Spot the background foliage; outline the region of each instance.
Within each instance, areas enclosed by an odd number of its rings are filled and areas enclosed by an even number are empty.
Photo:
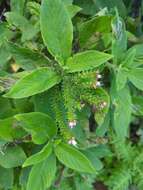
[[[143,96],[143,19],[143,1],[138,0],[43,0],[0,0],[0,190],[95,190],[143,190]]]

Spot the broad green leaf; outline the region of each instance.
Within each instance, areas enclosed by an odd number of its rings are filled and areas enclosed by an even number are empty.
[[[120,90],[125,87],[127,80],[127,74],[128,76],[126,69],[123,67],[119,67],[119,68],[116,75],[116,84],[117,90]]]
[[[67,144],[62,143],[58,144],[55,148],[55,153],[57,157],[59,160],[60,161],[66,166],[70,168],[81,172],[94,173],[95,171],[94,166],[92,164],[85,155],[80,152],[80,151],[73,147]]]
[[[143,90],[143,68],[133,68],[135,69],[131,69],[128,73],[128,77],[130,81],[134,84],[134,87],[135,85],[138,89]]]
[[[41,162],[38,164],[34,165],[30,173],[27,186],[27,190],[45,190],[50,187],[52,183],[54,178],[55,178],[56,168],[56,158],[53,154],[49,156],[46,160]]]
[[[9,24],[16,26],[17,28],[21,30],[22,34],[22,39],[21,39],[23,42],[29,40],[31,40],[37,33],[38,32],[36,28],[31,24],[29,22],[25,17],[15,12],[7,12],[5,15]]]
[[[8,118],[5,119],[1,120],[0,121],[0,138],[4,140],[11,141],[12,141],[17,138],[22,138],[25,134],[22,129],[20,129],[16,122],[16,120],[12,117]]]
[[[5,150],[2,152],[0,152],[0,165],[5,168],[12,168],[17,167],[22,165],[26,158],[26,156],[22,148],[18,146],[13,146],[15,147],[7,147],[6,150]]]
[[[18,64],[25,70],[30,70],[35,69],[41,66],[45,66],[50,65],[50,60],[48,58],[41,54],[35,51],[33,51],[29,49],[21,47],[11,43],[9,43],[9,50],[11,54],[12,54],[15,59],[17,64]]]
[[[113,56],[109,54],[101,52],[94,50],[89,50],[91,51],[87,51],[80,53],[78,53],[69,58],[66,65],[66,68],[69,73],[84,71],[97,68],[104,63],[111,59]]]
[[[13,188],[13,179],[14,181],[13,169],[8,169],[1,167],[0,168],[0,188],[9,189]]]
[[[46,114],[38,112],[30,112],[32,113],[19,114],[14,117],[21,123],[21,124],[24,129],[32,135],[33,142],[37,144],[42,144],[46,142],[49,139],[55,136],[57,131],[56,124],[51,117],[50,117]]]
[[[41,29],[42,35],[44,42],[47,47],[49,51],[56,59],[62,63],[70,56],[72,47],[73,31],[72,22],[71,22],[69,14],[64,4],[61,0],[44,0],[42,1],[41,10]]]
[[[112,43],[112,53],[114,56],[114,63],[118,64],[122,59],[125,51],[126,51],[127,47],[127,36],[125,26],[125,24],[122,18],[119,17],[118,12],[117,15],[113,18],[112,23],[112,32],[113,36]]]
[[[88,21],[82,23],[79,27],[79,39],[81,47],[83,47],[92,36],[95,35],[96,32],[107,33],[111,31],[111,16],[97,16]]]
[[[130,124],[131,118],[132,105],[130,91],[127,85],[122,89],[118,91],[116,91],[116,88],[113,84],[112,86],[111,96],[112,98],[113,104],[115,108],[114,109],[113,124],[114,130],[115,130],[118,137],[122,139],[128,136],[129,122]]]
[[[56,84],[60,82],[60,77],[53,71],[48,68],[44,67],[33,71],[29,74],[22,78],[17,82],[16,83],[10,90],[6,95],[5,93],[5,97],[14,98],[23,98],[27,97],[43,92],[47,90]]]
[[[25,0],[18,0],[20,1],[15,0],[11,0],[10,2],[11,10],[12,12],[16,12],[22,15],[23,15],[25,3]]]
[[[23,165],[23,167],[26,167],[30,165],[34,165],[39,163],[40,162],[44,160],[48,157],[49,157],[50,153],[51,155],[52,149],[51,143],[49,143],[45,146],[44,147],[41,151],[36,154],[33,155],[26,159],[26,160]]]

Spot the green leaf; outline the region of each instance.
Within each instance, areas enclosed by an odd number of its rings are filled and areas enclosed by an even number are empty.
[[[81,8],[75,5],[69,5],[68,4],[67,9],[71,18],[73,18],[81,9]]]
[[[114,87],[114,93],[112,90],[111,94],[114,107],[115,107],[114,111],[114,115],[113,122],[114,128],[118,137],[122,139],[125,137],[129,136],[128,135],[129,124],[131,120],[131,117],[132,105],[130,91],[128,87],[129,86],[126,86],[122,89],[117,92],[115,86]]]
[[[50,60],[48,58],[41,54],[35,51],[33,51],[29,49],[18,46],[12,43],[9,43],[9,50],[11,54],[12,54],[15,59],[17,64],[18,64],[25,70],[30,70],[35,69],[41,66],[45,66],[50,65]]]
[[[13,186],[14,175],[13,174],[13,169],[8,169],[1,167],[0,168],[0,187],[6,189],[11,189]]]
[[[33,155],[26,159],[26,160],[23,165],[23,167],[28,167],[26,166],[34,165],[44,160],[48,157],[49,157],[49,156],[52,152],[52,148],[51,143],[49,143],[45,146],[44,147],[41,151],[36,154]]]
[[[111,31],[111,16],[99,16],[97,17],[97,16],[88,21],[82,23],[79,27],[79,39],[81,47],[83,47],[92,36],[95,35],[96,32],[107,33]]]
[[[50,187],[52,183],[55,176],[56,170],[56,159],[54,155],[53,154],[45,160],[34,166],[33,167],[30,173],[27,186],[27,190],[44,190]]]
[[[119,17],[118,13],[116,13],[117,15],[113,18],[112,23],[112,32],[113,36],[112,43],[112,53],[114,56],[114,63],[118,64],[119,62],[120,64],[120,61],[124,55],[124,53],[127,49],[127,36],[125,26],[125,24],[122,18]]]
[[[51,117],[50,117],[46,114],[38,112],[30,112],[32,113],[19,114],[14,117],[21,123],[21,124],[24,129],[32,135],[33,142],[37,144],[41,144],[45,143],[48,139],[53,138],[56,134],[57,131],[56,124]]]
[[[128,75],[126,69],[123,67],[119,67],[116,75],[116,84],[117,90],[120,90],[125,87],[127,81],[127,77]]]
[[[7,47],[7,45],[8,44],[4,43],[0,46],[0,68],[2,69],[6,68],[8,60],[9,61],[11,57],[11,55]]]
[[[15,12],[7,12],[5,15],[9,24],[16,26],[17,28],[21,30],[22,34],[22,42],[29,40],[31,40],[37,33],[38,32],[36,28],[31,24],[29,22],[25,17]]]
[[[25,3],[25,0],[18,0],[20,1],[15,0],[11,0],[10,2],[11,10],[12,12],[16,12],[22,15],[23,15]]]
[[[128,77],[129,79],[138,89],[143,90],[143,69],[141,68],[133,68],[135,69],[131,69],[128,73]]]
[[[87,51],[80,53],[78,53],[69,58],[66,65],[66,68],[69,73],[84,71],[97,68],[98,67],[112,58],[113,56],[109,54],[100,52],[95,50],[89,50],[91,51]]]
[[[121,64],[124,66],[128,67],[129,68],[133,66],[134,66],[134,64],[136,53],[136,49],[134,48],[130,48],[126,53],[126,57],[125,58]]]
[[[42,1],[41,10],[41,30],[43,39],[45,44],[50,52],[56,59],[62,63],[70,56],[72,47],[73,31],[72,23],[68,12],[66,8],[61,0],[44,0]]]
[[[72,5],[73,1],[74,0],[61,0],[63,1],[65,5]]]
[[[2,22],[0,24],[0,45],[2,45],[5,41],[10,39],[12,37],[12,33],[9,29],[6,23]]]
[[[13,98],[23,98],[27,97],[43,92],[47,90],[56,84],[60,82],[60,77],[53,71],[48,68],[43,67],[33,71],[29,74],[22,78],[17,82],[16,83],[7,94],[3,95],[6,97]]]
[[[95,173],[95,170],[93,165],[92,164],[85,155],[80,152],[80,151],[69,145],[67,144],[62,143],[58,144],[55,148],[55,153],[57,157],[59,160],[60,161],[66,166],[70,168],[81,172],[94,173]]]
[[[25,132],[21,129],[19,128],[18,124],[17,124],[15,119],[12,117],[8,118],[5,119],[1,120],[0,121],[0,138],[7,141],[12,141],[17,138],[22,138],[25,134]]]
[[[134,46],[130,48],[130,51],[135,51],[136,53],[135,52],[135,57],[134,61],[131,65],[132,68],[135,68],[142,65],[143,63],[143,44],[136,44],[138,45],[134,45]]]
[[[102,169],[103,168],[103,164],[102,163],[96,155],[93,148],[90,149],[90,148],[87,149],[82,151],[82,152],[91,162],[97,171]]]
[[[84,0],[75,0],[74,3],[79,6],[84,10],[81,12],[87,15],[94,15],[99,11],[106,7],[107,7],[109,11],[110,10],[114,9],[116,6],[117,8],[118,9],[121,16],[125,17],[127,13],[126,8],[124,4],[123,0],[117,1],[119,0],[92,0],[88,1]]]
[[[5,151],[1,152],[0,153],[0,165],[5,168],[10,168],[17,167],[22,165],[26,158],[26,156],[22,148],[18,146],[14,146],[16,147],[7,147]]]
[[[132,99],[133,104],[132,107],[132,111],[135,115],[139,116],[143,116],[143,97],[141,96],[140,96],[136,95],[138,96],[133,96]]]

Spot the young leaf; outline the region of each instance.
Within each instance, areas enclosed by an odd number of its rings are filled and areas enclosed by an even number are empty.
[[[15,59],[17,64],[18,64],[25,70],[30,70],[35,69],[41,66],[46,66],[50,65],[50,60],[48,58],[41,54],[35,51],[33,51],[29,49],[18,46],[12,43],[7,44],[9,45],[9,50],[11,54],[12,54]]]
[[[44,147],[41,151],[36,154],[33,155],[26,159],[26,160],[23,165],[23,167],[27,167],[28,166],[37,164],[42,161],[46,159],[50,155],[52,151],[52,147],[50,143],[49,143],[45,146]]]
[[[5,168],[10,168],[17,167],[22,165],[26,158],[26,156],[22,148],[18,146],[14,146],[16,147],[7,147],[5,151],[4,152],[0,152],[0,165]]]
[[[86,156],[79,151],[73,147],[67,144],[62,143],[58,144],[55,148],[55,153],[57,157],[59,160],[60,161],[65,165],[70,168],[81,172],[94,173],[95,173],[95,171],[94,167],[91,163]]]
[[[112,58],[113,56],[109,54],[100,52],[95,50],[89,50],[91,51],[87,51],[80,53],[75,54],[74,56],[69,58],[66,65],[67,68],[66,68],[69,73],[84,71],[97,68],[98,67]]]
[[[14,98],[23,98],[27,97],[43,92],[47,90],[56,84],[60,82],[60,77],[53,71],[48,68],[44,68],[44,67],[33,71],[29,74],[19,80],[11,89],[8,93],[4,95],[5,97]]]
[[[135,69],[131,69],[128,73],[128,77],[129,79],[138,89],[143,90],[143,69],[141,68],[133,68]]]
[[[50,52],[55,58],[61,62],[63,62],[70,56],[71,52],[73,35],[73,29],[71,20],[68,12],[64,4],[61,0],[44,0],[42,1],[41,10],[41,30],[43,39],[45,44]]]
[[[53,154],[51,155],[45,160],[34,166],[33,167],[30,173],[27,186],[27,190],[45,190],[50,187],[55,176],[56,170],[56,159],[54,155]]]
[[[52,118],[50,117],[46,114],[38,112],[30,112],[32,113],[19,114],[15,116],[16,119],[21,122],[22,127],[28,132],[32,135],[33,142],[35,142],[37,144],[42,144],[44,143],[49,139],[56,135],[57,130],[56,125]]]

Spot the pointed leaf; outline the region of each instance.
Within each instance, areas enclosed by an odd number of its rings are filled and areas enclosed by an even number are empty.
[[[26,160],[23,165],[23,167],[26,167],[30,165],[34,165],[44,160],[48,157],[50,156],[48,155],[50,155],[52,151],[52,147],[50,143],[49,143],[45,146],[44,147],[41,151],[36,154],[33,155],[26,159]]]
[[[22,78],[17,82],[16,83],[11,89],[5,96],[5,97],[14,98],[22,98],[27,97],[43,92],[47,90],[56,84],[59,83],[60,79],[58,75],[53,71],[48,68],[41,68],[33,71],[29,74]]]
[[[70,73],[84,71],[97,68],[98,67],[102,64],[106,62],[112,58],[113,56],[109,54],[100,52],[95,50],[89,50],[91,51],[87,51],[80,53],[75,54],[74,56],[69,58],[66,65],[67,67],[67,71]]]
[[[94,173],[95,171],[94,167],[85,155],[80,152],[80,151],[69,145],[67,144],[62,143],[58,144],[55,148],[55,153],[57,157],[59,160],[60,161],[66,166],[70,168],[81,172]]]
[[[44,0],[42,1],[41,10],[41,30],[43,39],[45,44],[52,55],[56,57],[56,59],[62,62],[64,61],[70,56],[71,52],[73,35],[73,29],[71,20],[68,12],[64,4],[61,0]]]
[[[39,163],[34,166],[33,167],[30,173],[27,186],[27,190],[44,190],[50,187],[55,176],[56,170],[56,159],[54,155],[49,155],[51,156],[46,159],[46,160]]]

